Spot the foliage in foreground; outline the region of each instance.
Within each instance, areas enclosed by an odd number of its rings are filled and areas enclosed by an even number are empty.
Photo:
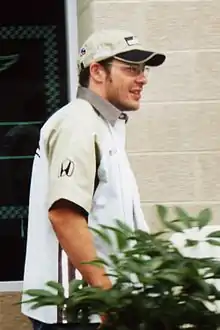
[[[108,273],[114,281],[113,287],[107,291],[97,288],[88,287],[83,281],[73,280],[70,284],[69,296],[65,297],[64,288],[56,282],[47,282],[48,290],[29,290],[25,293],[32,298],[27,301],[32,304],[32,309],[47,305],[56,305],[63,309],[69,322],[80,322],[86,324],[92,314],[106,314],[108,318],[102,329],[134,330],[138,329],[149,330],[176,330],[181,329],[216,330],[220,324],[220,315],[216,305],[216,300],[220,300],[220,293],[213,284],[213,280],[220,279],[220,262],[210,258],[190,258],[181,254],[168,238],[167,231],[182,232],[187,229],[197,226],[199,230],[210,223],[212,213],[207,209],[200,212],[197,217],[192,217],[184,210],[180,208],[175,208],[175,217],[172,221],[168,219],[168,209],[163,206],[157,206],[158,215],[166,230],[161,232],[149,234],[140,230],[133,231],[121,221],[117,221],[115,227],[102,226],[98,229],[91,229],[102,238],[104,244],[115,246],[115,251],[109,256],[108,260],[99,259],[92,262],[98,267],[103,264],[108,269]],[[219,245],[220,232],[213,232],[206,238],[209,244]],[[186,246],[192,247],[197,245],[196,239],[186,239]]]

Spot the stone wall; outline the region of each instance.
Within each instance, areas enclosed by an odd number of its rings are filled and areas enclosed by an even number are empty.
[[[203,208],[210,207],[213,211],[215,223],[220,222],[220,140],[219,132],[220,120],[220,0],[202,0],[192,1],[182,0],[109,1],[85,1],[79,0],[79,13],[78,17],[79,27],[79,39],[80,45],[92,31],[107,28],[121,28],[130,30],[137,34],[145,46],[151,49],[165,52],[167,56],[167,61],[162,67],[151,70],[149,77],[149,84],[146,88],[141,109],[138,113],[133,114],[128,126],[128,138],[127,145],[131,162],[139,184],[143,206],[147,219],[150,223],[152,228],[156,229],[158,225],[155,215],[154,204],[177,205],[182,206],[187,209],[193,214]],[[86,17],[93,17],[88,22]]]

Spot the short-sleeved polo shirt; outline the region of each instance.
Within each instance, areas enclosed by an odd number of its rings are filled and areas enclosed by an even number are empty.
[[[26,257],[23,290],[45,288],[45,283],[50,280],[61,282],[65,286],[74,277],[78,276],[61,248],[48,217],[48,211],[53,204],[60,199],[66,199],[80,206],[88,215],[88,222],[90,227],[96,227],[101,224],[114,225],[116,219],[120,219],[133,228],[148,230],[140,205],[140,199],[137,186],[125,150],[125,127],[128,116],[88,89],[80,87],[76,100],[68,104],[51,116],[41,129],[39,145],[34,158],[30,193],[28,233]],[[25,303],[22,307],[23,314],[46,323],[56,323],[62,321],[62,316],[54,305],[33,310]],[[95,245],[99,256],[106,257],[112,252],[101,242],[99,237],[94,237]]]

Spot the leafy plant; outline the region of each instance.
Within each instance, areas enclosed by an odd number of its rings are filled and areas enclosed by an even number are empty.
[[[100,288],[88,287],[83,281],[73,280],[70,284],[69,296],[65,297],[64,290],[60,284],[52,282],[47,283],[48,287],[56,291],[46,290],[29,290],[24,293],[32,297],[27,302],[32,303],[32,308],[48,305],[56,305],[62,308],[70,322],[79,322],[87,324],[92,314],[107,314],[107,320],[103,325],[103,329],[131,330],[176,330],[180,329],[207,330],[216,330],[220,324],[220,315],[216,303],[220,298],[220,293],[212,282],[220,278],[220,263],[212,258],[197,258],[184,256],[168,237],[168,231],[181,233],[196,226],[200,230],[211,221],[211,211],[207,209],[203,210],[195,217],[190,216],[186,211],[179,207],[174,209],[175,215],[174,220],[169,220],[168,208],[160,205],[157,208],[158,215],[165,228],[162,232],[150,233],[139,230],[133,231],[121,221],[117,221],[115,227],[101,225],[99,229],[91,229],[103,239],[103,243],[112,246],[116,241],[115,252],[109,255],[108,259],[100,259],[90,262],[98,266],[104,265],[108,271],[108,275],[113,279],[113,287],[105,292]],[[210,244],[219,245],[220,232],[215,232],[210,234],[207,240]],[[194,238],[185,240],[185,247],[195,247],[198,241]]]

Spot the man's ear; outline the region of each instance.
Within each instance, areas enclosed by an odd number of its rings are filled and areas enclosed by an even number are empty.
[[[101,83],[105,80],[106,76],[106,73],[103,67],[103,66],[98,63],[95,62],[90,65],[90,77],[97,83]]]

